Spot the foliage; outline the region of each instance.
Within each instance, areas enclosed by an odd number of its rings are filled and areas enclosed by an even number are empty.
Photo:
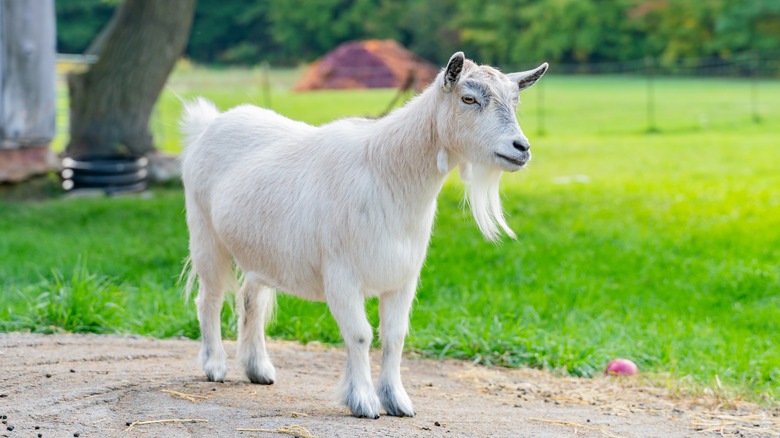
[[[95,37],[112,16],[116,2],[108,2],[104,0],[55,0],[57,35],[57,50],[61,53],[83,53]]]
[[[198,62],[255,64],[263,61],[289,65],[312,60],[344,41],[373,38],[394,38],[420,55],[438,64],[443,64],[454,50],[464,49],[469,56],[486,63],[511,64],[541,61],[574,63],[636,59],[650,56],[673,60],[689,57],[722,56],[749,50],[773,50],[780,46],[780,3],[775,0],[711,1],[666,0],[504,0],[485,2],[477,0],[344,0],[258,2],[254,0],[199,0],[187,54]],[[111,5],[102,0],[57,0],[60,51],[80,52],[110,15]]]
[[[780,204],[777,137],[774,125],[753,123],[747,103],[751,83],[739,80],[657,79],[659,134],[644,134],[644,81],[631,77],[564,77],[552,75],[523,94],[519,120],[533,142],[534,160],[528,170],[503,178],[508,221],[520,238],[494,246],[484,241],[461,205],[463,187],[454,176],[446,183],[439,200],[439,212],[412,319],[408,348],[432,357],[456,357],[489,364],[542,367],[576,375],[595,375],[615,356],[631,358],[645,371],[669,372],[678,377],[689,376],[705,386],[715,387],[715,374],[726,387],[739,387],[748,398],[778,401],[780,382],[780,346],[776,341],[780,319]],[[42,331],[69,330],[199,337],[193,302],[184,303],[177,280],[188,247],[183,197],[179,188],[156,189],[151,197],[55,200],[32,203],[0,203],[0,329]],[[289,116],[318,123],[347,114],[379,114],[393,95],[389,90],[286,94],[274,89],[274,108]],[[202,93],[226,108],[248,101],[262,102],[263,90],[251,82],[252,70],[203,71],[198,68],[174,73],[171,85],[184,99]],[[273,337],[340,343],[338,330],[325,305],[280,295],[277,321],[268,330]],[[762,82],[762,114],[768,121],[780,118],[780,82]],[[179,102],[170,90],[162,96],[161,125],[175,127]],[[546,100],[548,137],[537,136],[537,111],[541,88]],[[225,306],[222,329],[228,338],[236,335],[231,307]],[[367,303],[371,322],[377,323],[376,300]]]

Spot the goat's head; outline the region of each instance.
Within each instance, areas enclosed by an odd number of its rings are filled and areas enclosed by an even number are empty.
[[[468,195],[471,208],[479,228],[488,239],[496,240],[499,226],[511,236],[516,237],[503,218],[498,191],[498,184],[502,171],[513,172],[523,168],[531,158],[530,143],[518,124],[516,113],[520,91],[533,85],[547,70],[549,64],[545,63],[534,69],[521,72],[505,74],[490,66],[480,66],[465,58],[463,52],[457,52],[450,59],[447,66],[438,76],[435,85],[442,103],[439,107],[438,122],[439,137],[442,142],[437,165],[442,172],[450,171],[450,165],[458,162],[463,180],[472,180]]]

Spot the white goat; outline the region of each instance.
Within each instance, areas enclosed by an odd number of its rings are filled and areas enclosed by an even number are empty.
[[[400,362],[412,304],[426,252],[436,209],[436,198],[448,173],[459,164],[463,175],[471,173],[470,206],[479,228],[488,239],[497,239],[499,226],[514,237],[503,217],[497,185],[502,171],[518,171],[530,160],[529,143],[515,119],[520,90],[530,87],[547,69],[546,63],[533,70],[505,75],[490,66],[479,66],[456,52],[433,84],[403,107],[380,119],[346,118],[318,127],[285,118],[270,110],[244,104],[221,115],[213,104],[201,98],[186,105],[182,125],[187,144],[182,160],[192,268],[188,293],[197,274],[200,286],[196,300],[202,338],[200,360],[209,381],[224,381],[227,368],[219,327],[224,293],[233,275],[232,262],[244,273],[244,282],[236,296],[238,312],[238,358],[251,382],[271,385],[276,372],[265,349],[264,328],[277,289],[308,300],[325,301],[339,326],[347,351],[346,370],[341,386],[343,401],[356,417],[378,418],[380,405],[392,416],[414,416],[413,405],[401,383]],[[365,316],[364,299],[379,296],[380,331],[383,353],[376,392],[372,380],[368,355],[374,331]]]

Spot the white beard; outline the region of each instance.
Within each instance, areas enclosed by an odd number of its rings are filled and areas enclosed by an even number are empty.
[[[516,235],[507,224],[503,214],[499,190],[502,171],[493,169],[477,164],[472,164],[470,171],[469,186],[466,193],[466,198],[478,227],[485,238],[491,241],[497,241],[500,233],[499,227],[505,231],[512,239],[516,239]]]

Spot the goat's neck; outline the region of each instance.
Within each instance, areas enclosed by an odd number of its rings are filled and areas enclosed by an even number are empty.
[[[403,107],[376,121],[375,137],[370,143],[369,156],[375,170],[388,185],[395,199],[412,207],[426,208],[435,201],[447,174],[440,171],[437,166],[437,155],[441,147],[437,127],[436,112],[437,108],[436,95],[429,90],[408,103]]]

